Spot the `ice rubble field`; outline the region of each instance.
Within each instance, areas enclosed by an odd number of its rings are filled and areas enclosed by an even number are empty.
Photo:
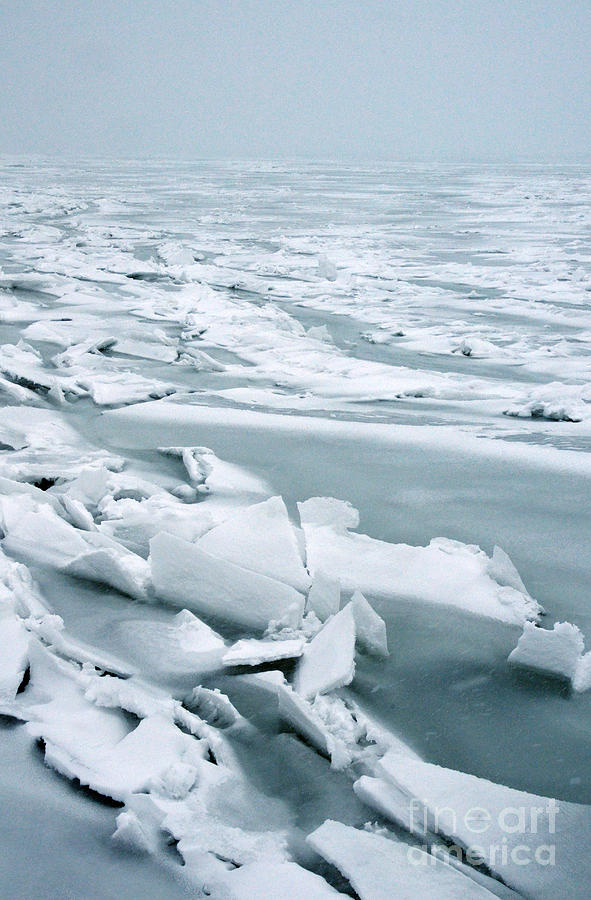
[[[591,709],[589,502],[591,470],[591,175],[576,168],[364,168],[274,164],[64,163],[3,159],[0,191],[0,686],[3,821],[0,878],[6,896],[288,898],[587,898],[591,881],[591,776],[588,769]],[[474,807],[488,815],[488,829],[469,827]],[[507,827],[507,810],[523,814],[527,828]]]

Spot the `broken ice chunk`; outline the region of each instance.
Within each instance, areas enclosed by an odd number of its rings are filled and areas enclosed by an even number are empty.
[[[492,900],[493,894],[456,869],[419,848],[400,841],[392,834],[388,836],[370,831],[357,829],[332,820],[326,820],[322,826],[308,836],[307,840],[313,849],[339,870],[349,881],[361,900],[450,900]]]
[[[555,623],[552,630],[542,629],[533,623],[527,622],[516,646],[507,659],[515,665],[566,679],[570,682],[575,691],[583,691],[591,688],[591,652],[584,654],[585,647],[583,634],[577,626],[567,622]]]
[[[377,614],[361,592],[357,591],[353,595],[350,604],[352,608],[355,623],[356,639],[357,644],[368,653],[386,658],[389,654],[387,643],[386,625],[382,618]]]
[[[158,451],[164,455],[181,459],[187,471],[190,480],[194,487],[201,492],[210,492],[216,494],[243,494],[267,495],[271,492],[269,486],[265,482],[238,466],[219,459],[212,450],[206,447],[195,447],[173,446],[171,447],[159,447]]]
[[[222,660],[224,666],[231,666],[248,665],[255,666],[278,660],[300,657],[304,649],[304,643],[303,639],[285,640],[267,640],[245,639],[239,641],[228,650]]]
[[[331,619],[305,648],[294,675],[294,688],[297,693],[306,698],[310,698],[320,693],[325,693],[350,683],[353,679],[355,671],[355,621],[352,603],[348,605]]]
[[[148,400],[161,398],[177,391],[173,385],[149,379],[129,371],[119,372],[87,373],[83,376],[76,380],[77,385],[89,393],[94,403],[99,406],[109,406],[126,405]]]
[[[250,730],[251,726],[241,715],[231,702],[228,697],[217,688],[212,689],[197,685],[184,700],[185,706],[192,710],[209,724],[217,728],[226,729],[238,725],[244,730]]]
[[[163,447],[157,448],[162,455],[180,458],[184,465],[192,485],[197,488],[204,486],[208,476],[211,474],[213,468],[211,459],[207,458],[215,454],[206,447],[175,447]]]
[[[4,544],[11,552],[20,553],[37,562],[55,567],[71,575],[111,585],[120,591],[138,599],[145,599],[149,571],[146,561],[122,547],[113,540],[96,532],[79,531],[55,513],[50,505],[43,503],[36,503],[30,495],[0,496],[0,516],[5,534]]]
[[[278,697],[279,712],[283,720],[287,722],[296,732],[304,736],[309,743],[331,760],[331,765],[336,769],[342,769],[350,764],[352,757],[351,751],[339,734],[333,734],[321,717],[311,704],[285,684],[282,679],[281,683],[273,685]]]
[[[358,513],[349,503],[333,498],[314,497],[298,505],[305,538],[307,567],[313,577],[319,569],[334,578],[339,578],[345,590],[361,590],[366,594],[394,598],[403,597],[419,601],[458,607],[466,611],[514,624],[537,618],[542,608],[527,593],[509,584],[516,581],[512,565],[498,553],[494,562],[478,547],[443,538],[434,538],[427,547],[390,543],[349,531],[360,523]],[[500,583],[491,573],[490,566],[501,578]]]
[[[240,510],[200,538],[197,545],[207,553],[290,585],[299,591],[305,591],[308,587],[310,580],[302,562],[294,529],[290,523],[286,507],[281,497],[277,496]]]
[[[339,611],[341,590],[339,580],[331,578],[323,573],[320,569],[314,573],[314,578],[308,594],[306,609],[309,612],[314,612],[320,621],[324,622]]]
[[[157,597],[174,604],[180,604],[201,613],[263,631],[271,620],[280,620],[293,627],[299,626],[303,615],[304,597],[293,588],[280,582],[211,556],[197,546],[172,535],[160,533],[150,541],[150,557],[154,590]]]
[[[466,858],[474,864],[483,864],[499,879],[525,897],[553,900],[557,897],[588,898],[591,878],[591,807],[531,794],[400,754],[387,753],[378,765],[379,774],[407,795],[415,835],[424,838],[425,830],[435,831],[456,846],[465,848]]]

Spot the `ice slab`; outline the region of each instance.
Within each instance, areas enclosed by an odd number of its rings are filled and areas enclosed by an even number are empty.
[[[539,628],[533,623],[526,623],[517,645],[508,657],[509,662],[515,665],[566,679],[572,686],[575,691],[584,691],[591,688],[591,652],[584,654],[585,645],[583,635],[578,627],[568,622],[555,622],[552,630]]]
[[[129,619],[118,624],[116,628],[117,639],[124,647],[126,655],[135,661],[143,670],[166,678],[190,674],[196,675],[219,669],[226,646],[222,638],[207,625],[196,617],[188,610],[183,610],[169,623],[136,619]]]
[[[301,656],[304,650],[304,643],[303,639],[285,640],[267,640],[243,639],[234,644],[224,655],[222,661],[224,666],[235,666],[246,665],[255,666],[283,659],[293,659]]]
[[[290,585],[300,592],[307,591],[310,581],[302,562],[294,530],[289,520],[287,510],[281,497],[277,496],[240,510],[207,533],[198,542],[198,546],[207,553]]]
[[[29,635],[22,621],[14,612],[12,604],[3,602],[0,597],[0,709],[5,708],[7,704],[14,700],[28,665],[28,653]]]
[[[336,614],[340,608],[341,592],[340,581],[329,577],[319,570],[314,573],[314,577],[307,598],[306,610],[314,612],[320,621],[324,622],[331,616]]]
[[[322,629],[305,648],[294,674],[294,690],[304,698],[311,698],[321,693],[326,693],[350,683],[353,679],[355,671],[355,617],[352,604],[348,604],[345,608],[327,622]]]
[[[331,577],[340,579],[344,588],[387,597],[403,596],[421,601],[459,607],[466,611],[517,625],[537,617],[541,608],[529,595],[507,584],[497,582],[488,569],[492,561],[479,547],[441,538],[433,539],[427,547],[416,547],[403,544],[392,544],[349,531],[360,523],[358,513],[349,503],[332,498],[312,498],[298,505],[306,542],[307,567],[313,576],[320,569]],[[506,582],[506,572],[502,572],[502,582]]]
[[[357,829],[332,820],[328,820],[307,838],[310,845],[348,879],[361,900],[450,900],[492,900],[493,894],[444,862],[420,849],[399,841],[395,837]]]
[[[264,861],[247,864],[236,869],[228,875],[227,885],[231,893],[231,900],[275,900],[279,897],[289,898],[289,900],[321,900],[338,896],[345,896],[332,887],[320,876],[303,868],[294,862],[271,862]]]
[[[399,754],[387,753],[378,765],[379,775],[407,794],[414,834],[420,838],[429,829],[466,850],[466,858],[473,864],[485,864],[492,873],[523,896],[545,899],[566,896],[575,900],[586,898],[591,877],[591,807],[526,793],[464,773],[444,768]]]
[[[153,583],[156,596],[168,602],[182,605],[198,612],[258,630],[264,630],[272,619],[297,628],[303,615],[304,599],[294,588],[212,556],[195,545],[174,536],[162,533],[150,540],[150,558]]]
[[[355,624],[356,640],[357,645],[367,652],[378,657],[385,657],[389,655],[387,640],[386,625],[382,618],[377,614],[361,592],[357,591],[352,595],[351,604]]]

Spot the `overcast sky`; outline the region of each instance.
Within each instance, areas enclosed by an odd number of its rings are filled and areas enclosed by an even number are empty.
[[[545,161],[591,159],[591,0],[292,0],[0,0],[0,153],[167,155],[186,157],[295,157],[427,160],[531,159]]]

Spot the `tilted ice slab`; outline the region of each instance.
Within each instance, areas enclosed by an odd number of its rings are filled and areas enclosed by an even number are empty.
[[[281,497],[277,496],[240,510],[200,538],[197,544],[199,548],[214,556],[290,585],[300,592],[306,591],[310,583],[310,579],[303,565],[294,530],[289,520],[287,510]]]
[[[492,560],[478,547],[443,538],[433,539],[427,547],[415,547],[404,544],[392,544],[351,532],[359,523],[359,514],[349,503],[332,498],[313,498],[298,504],[306,543],[307,566],[312,575],[319,570],[340,581],[345,589],[389,597],[407,597],[426,602],[458,607],[466,611],[513,624],[522,624],[525,620],[537,618],[541,610],[537,602],[521,590],[507,584],[506,564],[500,584],[494,574],[499,568],[499,562]]]
[[[306,609],[307,612],[313,612],[318,618],[322,622],[326,621],[330,616],[334,615],[339,611],[341,596],[341,585],[338,579],[329,578],[319,568],[314,574],[313,580],[307,596]]]
[[[94,581],[111,585],[121,592],[138,599],[145,599],[149,573],[146,561],[122,547],[107,537],[96,532],[81,531],[75,528],[55,513],[49,504],[36,502],[29,494],[0,496],[0,521],[5,535],[3,544],[11,553],[20,554],[33,561],[54,567],[68,574]]]
[[[466,859],[473,864],[485,864],[494,875],[524,896],[542,900],[559,896],[582,900],[587,897],[591,874],[591,806],[578,805],[531,794],[493,783],[481,778],[390,752],[377,765],[378,774],[406,795],[412,832],[420,839],[426,839],[427,831],[439,834],[466,851]]]
[[[170,623],[140,619],[129,619],[117,624],[115,628],[117,639],[124,647],[126,656],[130,657],[147,673],[169,676],[185,675],[191,673],[195,675],[220,669],[226,646],[220,635],[186,609],[177,614]]]
[[[373,609],[361,592],[355,591],[350,603],[355,624],[356,645],[368,653],[380,657],[385,657],[389,655],[385,622]]]
[[[307,700],[321,693],[326,693],[350,683],[353,679],[355,671],[355,618],[352,603],[348,605],[328,621],[321,630],[305,648],[294,674],[294,690]]]
[[[305,597],[290,586],[213,556],[196,545],[165,533],[160,533],[150,541],[150,561],[154,592],[157,597],[168,602],[184,606],[194,611],[258,630],[264,630],[272,619],[294,627],[299,626],[303,613]]]
[[[304,650],[304,639],[270,640],[243,639],[231,646],[224,655],[222,661],[224,666],[234,666],[249,665],[254,666],[285,659],[293,659],[301,656]]]
[[[313,849],[338,869],[350,882],[361,900],[443,900],[491,900],[495,896],[489,891],[446,863],[417,848],[402,842],[393,836],[387,837],[382,834],[357,829],[332,820],[327,820],[306,839]]]
[[[585,645],[583,635],[578,627],[568,622],[555,623],[552,630],[539,628],[533,623],[527,622],[516,646],[507,659],[510,663],[543,673],[563,678],[570,682],[575,691],[584,691],[591,688],[591,652],[584,653]]]

